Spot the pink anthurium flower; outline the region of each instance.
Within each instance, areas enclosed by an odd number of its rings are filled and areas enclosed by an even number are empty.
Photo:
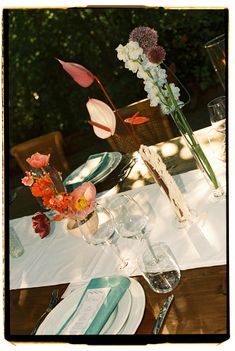
[[[96,122],[92,121],[88,121],[89,124],[96,127],[109,132],[111,133],[111,129],[108,127]]]
[[[107,138],[113,135],[114,135],[116,126],[116,118],[114,113],[110,107],[107,104],[100,100],[91,98],[89,100],[86,105],[91,119],[91,124],[93,124],[94,133],[99,137],[103,139]]]
[[[124,122],[134,125],[132,124],[142,124],[149,121],[150,119],[147,117],[138,116],[138,114],[141,112],[138,112],[136,113],[131,117],[125,119]]]
[[[80,65],[76,63],[69,62],[65,62],[61,60],[57,59],[60,63],[65,71],[73,78],[76,83],[85,88],[89,87],[94,81],[95,78],[93,74],[87,69],[81,65]]]

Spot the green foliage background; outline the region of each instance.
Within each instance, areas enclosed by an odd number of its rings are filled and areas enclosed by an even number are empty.
[[[6,72],[9,76],[9,106],[10,146],[39,135],[55,130],[61,130],[64,136],[87,128],[88,113],[86,109],[86,103],[89,97],[99,98],[106,101],[98,86],[94,83],[90,88],[85,89],[76,84],[64,70],[55,58],[59,58],[65,61],[76,62],[83,65],[100,78],[118,108],[146,97],[142,82],[135,75],[124,68],[124,64],[117,59],[115,48],[120,44],[126,45],[131,30],[137,26],[149,26],[157,30],[159,35],[159,44],[165,47],[167,53],[166,64],[175,63],[177,75],[186,86],[190,86],[191,81],[197,82],[203,90],[215,83],[216,77],[206,52],[203,46],[207,41],[225,32],[226,18],[226,10],[169,10],[150,8],[95,8],[77,9],[19,9],[5,10],[4,16],[5,22],[5,36],[8,42],[8,59]]]

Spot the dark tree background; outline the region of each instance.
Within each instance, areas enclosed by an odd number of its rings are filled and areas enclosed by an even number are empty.
[[[135,75],[124,68],[124,64],[117,59],[115,48],[120,44],[126,45],[131,30],[137,26],[148,26],[157,30],[159,35],[159,44],[165,47],[167,53],[166,65],[175,64],[177,75],[189,90],[192,84],[197,84],[203,90],[216,83],[217,78],[203,44],[226,31],[226,10],[171,10],[148,8],[91,8],[81,9],[18,9],[4,10],[4,34],[7,44],[8,62],[4,62],[5,66],[5,72],[9,78],[9,106],[10,146],[45,133],[55,130],[61,130],[65,136],[75,132],[86,130],[88,117],[86,103],[89,97],[100,98],[106,102],[96,83],[85,90],[74,82],[62,68],[55,58],[59,58],[65,61],[76,62],[86,67],[100,78],[118,108],[146,97],[142,82]]]

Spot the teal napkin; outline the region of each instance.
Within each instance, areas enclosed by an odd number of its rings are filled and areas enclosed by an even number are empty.
[[[89,181],[89,180],[94,178],[106,167],[108,163],[110,158],[107,152],[103,153],[102,153],[89,156],[88,160],[89,160],[102,156],[101,160],[99,164],[95,170],[89,175],[85,178],[85,181]]]
[[[75,189],[80,185],[85,182],[87,182],[91,180],[97,176],[107,165],[110,159],[108,151],[103,153],[100,153],[89,156],[88,160],[86,161],[97,158],[101,156],[101,159],[99,163],[95,169],[87,176],[81,181],[79,181],[75,183],[69,184],[65,184],[66,188],[69,193],[73,191]]]
[[[114,310],[118,304],[120,300],[130,285],[130,279],[126,277],[120,276],[109,276],[111,277],[95,278],[91,279],[89,283],[83,293],[74,311],[64,323],[57,334],[58,335],[60,334],[72,319],[80,305],[88,289],[111,288],[102,305],[98,311],[95,317],[86,331],[84,335],[97,335],[101,330]]]

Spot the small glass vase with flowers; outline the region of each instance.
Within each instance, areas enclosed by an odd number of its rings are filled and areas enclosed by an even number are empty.
[[[63,184],[61,176],[54,167],[49,164],[50,155],[44,155],[37,152],[26,160],[33,169],[30,171],[26,171],[25,177],[22,179],[22,183],[30,188],[32,195],[38,199],[44,208],[51,211],[47,214],[43,212],[36,212],[32,218],[32,225],[36,233],[42,238],[46,237],[50,232],[52,221],[58,221],[66,219],[67,230],[74,235],[80,236],[80,226],[91,222],[92,217],[95,217],[95,210],[96,188],[91,182],[84,183],[70,193],[67,192]]]

